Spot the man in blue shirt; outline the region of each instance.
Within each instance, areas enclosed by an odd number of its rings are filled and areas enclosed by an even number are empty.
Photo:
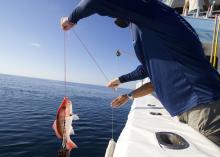
[[[68,18],[62,18],[61,25],[64,30],[69,30],[80,20],[96,13],[102,16],[107,16],[124,20],[131,25],[134,37],[134,47],[136,55],[142,66],[141,67],[145,72],[138,73],[137,78],[150,77],[151,83],[146,86],[146,90],[150,89],[149,92],[154,89],[159,99],[167,110],[172,116],[181,115],[190,111],[197,106],[215,106],[209,104],[212,103],[220,105],[219,101],[220,97],[220,81],[217,73],[211,66],[204,54],[202,46],[195,31],[188,22],[183,19],[175,10],[156,0],[82,0],[76,7]],[[213,133],[203,133],[208,137],[214,137],[216,143],[220,144],[220,130],[218,126]],[[220,124],[220,116],[213,122]],[[117,100],[112,104],[117,106]]]

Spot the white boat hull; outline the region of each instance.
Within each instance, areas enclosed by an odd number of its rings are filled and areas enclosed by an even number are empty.
[[[149,95],[144,97],[136,99],[134,101],[131,108],[126,125],[121,134],[117,142],[116,149],[115,147],[114,157],[176,157],[185,157],[189,156],[196,157],[220,157],[220,148],[201,134],[186,124],[179,122],[177,117],[171,117],[167,111],[163,107],[160,102],[155,95]],[[156,132],[171,132],[179,135],[185,139],[188,142],[189,146],[188,148],[178,150],[176,149],[171,149],[163,147],[159,144],[158,140],[156,137]],[[152,115],[151,112],[156,113],[160,113],[163,115]]]

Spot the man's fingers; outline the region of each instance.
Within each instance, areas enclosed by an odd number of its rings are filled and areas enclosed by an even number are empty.
[[[117,98],[111,102],[111,105],[113,108],[118,107],[120,106],[120,102],[119,98]]]
[[[118,98],[114,99],[111,103],[112,105],[116,105],[118,102]]]
[[[74,25],[68,22],[64,23],[62,26],[63,30],[67,31],[67,30],[71,29]]]
[[[62,28],[65,32],[67,30],[67,26],[62,26]]]
[[[113,82],[111,82],[107,84],[107,87],[115,87],[119,85]]]
[[[114,108],[119,107],[125,103],[126,103],[128,98],[127,99],[126,95],[121,95],[123,96],[120,96],[112,101],[111,104],[112,107]]]
[[[118,86],[116,85],[112,86],[108,86],[108,87],[114,89],[112,90],[117,90]]]
[[[116,83],[112,85],[114,88],[119,86],[118,85],[118,83],[117,85]]]
[[[113,108],[117,108],[124,104],[123,102],[119,101],[111,105]]]
[[[61,28],[65,31],[69,30],[70,29],[74,26],[74,23],[72,23],[68,21],[68,17],[62,17],[60,21]]]
[[[119,86],[120,82],[119,83],[118,79],[113,79],[115,80],[111,80],[107,85],[107,87],[112,88],[117,88]]]

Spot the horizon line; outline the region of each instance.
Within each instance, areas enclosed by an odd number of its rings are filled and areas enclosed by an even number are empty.
[[[9,74],[4,73],[0,73],[0,75],[5,75],[19,77],[29,78],[34,79],[38,79],[50,81],[65,82],[64,80],[53,79],[49,78],[44,78],[31,76],[23,75]],[[92,84],[79,82],[66,81],[66,83],[73,83],[86,85],[90,85],[104,87],[109,88],[103,85],[98,84],[94,84],[90,83]],[[120,89],[124,89],[129,90],[133,88],[118,88]]]

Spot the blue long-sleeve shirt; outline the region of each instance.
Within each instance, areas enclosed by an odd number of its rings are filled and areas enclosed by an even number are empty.
[[[205,57],[202,46],[194,29],[179,15],[171,8],[156,0],[82,0],[79,4],[73,11],[69,18],[71,22],[76,23],[81,19],[96,13],[100,15],[123,19],[132,23],[132,27],[134,38],[134,47],[136,55],[146,72],[147,71],[158,97],[164,106],[172,116],[178,115],[189,110],[193,107],[200,104],[210,102],[220,98],[220,82],[218,78],[217,73],[211,66]],[[140,80],[144,75],[140,75]]]
[[[119,79],[120,83],[126,83],[124,82],[134,81],[138,80],[143,79],[149,76],[143,65],[139,65],[135,70],[127,74],[120,76]]]

